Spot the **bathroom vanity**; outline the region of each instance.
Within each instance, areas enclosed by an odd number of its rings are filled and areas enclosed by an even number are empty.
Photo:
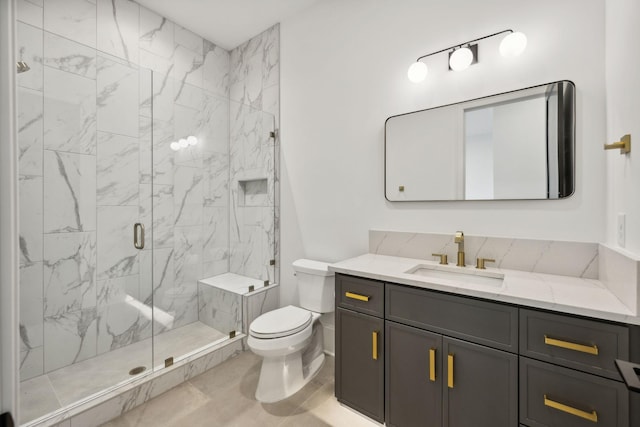
[[[605,298],[598,292],[609,292],[599,287],[580,287],[581,279],[508,270],[490,269],[486,272],[467,267],[442,266],[417,259],[368,254],[335,264],[330,268],[336,273],[336,396],[340,402],[388,426],[489,426],[493,427],[592,426],[628,427],[640,425],[640,395],[628,392],[615,366],[615,358],[640,362],[640,321],[618,300]],[[562,289],[576,293],[576,299],[592,302],[568,307],[561,301]],[[495,283],[474,280],[473,276],[498,278]],[[415,264],[427,270],[427,274],[417,275]],[[441,273],[429,275],[429,269]]]

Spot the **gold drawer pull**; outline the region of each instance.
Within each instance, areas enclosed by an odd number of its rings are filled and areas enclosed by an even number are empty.
[[[435,366],[436,349],[432,347],[429,351],[429,377],[430,381],[434,382],[436,381]]]
[[[454,389],[454,354],[449,354],[448,357],[448,388]]]
[[[345,295],[347,298],[356,299],[356,300],[368,302],[371,297],[370,296],[364,295],[359,294],[350,292],[346,292]]]
[[[544,334],[544,343],[551,346],[554,346],[581,352],[590,354],[595,355],[599,354],[597,345],[593,345],[589,346],[551,338]]]
[[[598,419],[597,413],[594,409],[592,412],[588,412],[577,409],[549,399],[544,394],[544,405],[558,410],[587,420],[597,423]]]
[[[379,332],[377,331],[373,331],[372,336],[372,359],[377,361],[378,357],[378,336]]]

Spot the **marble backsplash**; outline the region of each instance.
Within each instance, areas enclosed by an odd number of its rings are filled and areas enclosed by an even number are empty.
[[[492,237],[465,235],[464,244],[466,259],[466,264],[474,266],[478,257],[495,259],[495,263],[487,263],[487,267],[491,267],[594,279],[599,278],[598,243],[593,243]],[[457,245],[454,241],[454,234],[419,233],[369,230],[369,253],[385,255],[430,260],[438,259],[432,253],[448,254],[449,263],[455,263],[457,258]]]

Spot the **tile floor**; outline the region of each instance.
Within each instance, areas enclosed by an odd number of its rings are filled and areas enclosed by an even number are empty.
[[[25,381],[20,384],[21,423],[25,423],[112,386],[130,379],[129,370],[138,366],[144,366],[150,373],[152,355],[151,338],[111,351],[98,356]],[[177,359],[182,356],[206,345],[226,339],[226,335],[200,322],[196,322],[158,335],[155,340],[154,361],[153,366],[162,367],[166,358],[172,356]]]
[[[291,397],[280,402],[272,404],[263,404],[255,400],[254,394],[258,380],[261,363],[261,359],[248,350],[232,359],[178,386],[117,418],[103,425],[102,427],[125,427],[166,426],[213,427],[217,426],[240,427],[302,426],[306,427],[325,426],[371,427],[380,425],[339,404],[334,396],[334,359],[328,356],[318,375],[300,391]]]

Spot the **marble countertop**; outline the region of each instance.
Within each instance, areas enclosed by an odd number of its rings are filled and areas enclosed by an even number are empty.
[[[428,289],[481,298],[502,302],[607,320],[640,325],[640,317],[626,306],[599,280],[486,267],[486,270],[476,270],[474,266],[456,267],[454,263],[442,267],[436,261],[372,254],[367,254],[332,264],[329,269],[335,272]],[[452,279],[445,277],[427,277],[406,273],[420,264],[428,269],[436,269],[464,273]],[[474,275],[504,276],[502,283],[492,284],[474,283]]]

